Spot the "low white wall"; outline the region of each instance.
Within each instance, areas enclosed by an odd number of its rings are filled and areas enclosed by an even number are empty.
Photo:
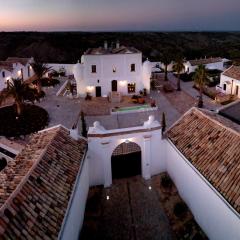
[[[78,240],[82,226],[84,218],[84,215],[86,203],[88,195],[89,187],[89,165],[88,160],[86,157],[80,170],[78,177],[76,181],[76,188],[71,199],[67,215],[66,215],[64,220],[64,224],[59,235],[59,239],[66,240]]]
[[[173,145],[170,141],[166,140],[166,147],[165,149],[167,154],[166,157],[167,171],[170,176],[174,182],[181,196],[191,210],[196,220],[202,229],[210,239],[217,240],[225,240],[227,239],[236,240],[240,239],[240,221],[239,216],[237,216],[221,198],[210,186],[194,169],[184,158]]]

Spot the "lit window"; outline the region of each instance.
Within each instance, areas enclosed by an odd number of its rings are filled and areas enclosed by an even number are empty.
[[[116,67],[113,67],[113,73],[116,73]]]
[[[128,93],[135,93],[135,83],[129,83],[128,86]]]
[[[135,64],[131,64],[131,72],[135,72]]]
[[[92,65],[92,73],[96,73],[97,72],[96,67],[96,65]]]

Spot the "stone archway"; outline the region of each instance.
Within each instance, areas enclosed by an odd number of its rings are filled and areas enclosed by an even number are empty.
[[[142,166],[141,155],[141,149],[139,145],[133,142],[124,142],[122,143],[116,147],[112,154],[111,159],[112,179],[125,178],[142,174],[142,170],[141,164]]]

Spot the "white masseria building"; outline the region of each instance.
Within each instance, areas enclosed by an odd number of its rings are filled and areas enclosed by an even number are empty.
[[[218,85],[216,89],[226,94],[231,94],[237,96],[239,99],[240,97],[240,66],[235,66],[233,65],[222,73],[221,75],[219,87]]]
[[[6,87],[7,81],[13,78],[19,78],[25,80],[26,80],[32,76],[34,75],[34,73],[30,65],[30,63],[34,61],[34,59],[32,58],[25,58],[13,57],[9,57],[4,61],[0,61],[0,91],[4,88]]]
[[[96,97],[103,96],[108,96],[110,92],[119,92],[124,95],[133,94],[138,94],[140,90],[146,89],[148,93],[150,89],[150,83],[151,69],[149,61],[142,63],[142,53],[138,50],[132,47],[120,46],[118,41],[114,47],[109,47],[106,41],[103,47],[88,49],[81,58],[81,62],[73,66],[73,72],[77,85],[77,93],[81,96],[85,96],[87,92]]]

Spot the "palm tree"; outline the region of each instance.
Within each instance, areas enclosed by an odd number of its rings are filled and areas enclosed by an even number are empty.
[[[180,80],[180,74],[185,68],[183,59],[180,57],[178,58],[177,58],[175,63],[173,67],[173,71],[177,73],[177,79],[178,77],[177,86],[177,91],[181,91]]]
[[[208,80],[207,75],[207,70],[205,66],[203,65],[199,65],[195,71],[194,78],[195,85],[197,86],[199,90],[199,94],[198,107],[201,108],[203,107],[203,99],[202,95],[203,93],[204,87],[206,84]]]
[[[49,67],[45,64],[38,62],[33,62],[32,64],[31,62],[31,67],[32,67],[35,74],[37,78],[36,80],[37,84],[37,89],[39,94],[42,90],[42,87],[41,80],[45,74],[49,72],[51,69],[51,67]]]
[[[11,97],[14,99],[14,103],[16,107],[16,112],[18,116],[21,115],[25,99],[26,100],[28,100],[32,102],[32,104],[35,100],[39,100],[38,97],[37,90],[33,88],[32,88],[27,84],[24,83],[23,80],[19,79],[12,79],[12,80],[8,82],[8,86],[1,92],[0,97],[0,105],[7,99],[10,97]]]
[[[162,53],[160,57],[161,62],[164,64],[164,80],[167,81],[168,81],[168,77],[167,75],[168,73],[167,68],[168,70],[168,66],[172,61],[172,53],[171,49],[167,48],[169,49],[165,49]]]

